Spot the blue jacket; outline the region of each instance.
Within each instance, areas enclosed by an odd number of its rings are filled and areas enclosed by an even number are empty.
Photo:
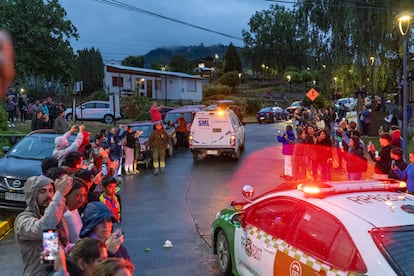
[[[407,179],[407,190],[410,192],[414,192],[414,164],[412,163],[410,163],[403,172],[397,166],[397,170],[395,170],[395,172],[400,179]]]
[[[82,217],[83,226],[80,232],[80,238],[89,236],[93,238],[97,238],[93,231],[94,227],[108,218],[112,218],[114,222],[115,220],[112,213],[108,207],[103,202],[98,201],[94,202],[91,202],[87,204]],[[129,253],[125,247],[121,245],[118,251],[113,254],[109,252],[108,253],[110,257],[115,257],[127,259],[130,259]]]
[[[295,136],[293,130],[289,130],[282,135],[278,135],[277,138],[280,143],[282,143],[282,154],[285,155],[292,155],[293,153],[295,142]]]

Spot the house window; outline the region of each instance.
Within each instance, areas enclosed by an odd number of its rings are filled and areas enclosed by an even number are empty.
[[[196,81],[194,80],[186,80],[186,91],[189,92],[196,92]]]
[[[112,79],[112,86],[119,87],[123,87],[123,77],[121,77],[113,76]]]

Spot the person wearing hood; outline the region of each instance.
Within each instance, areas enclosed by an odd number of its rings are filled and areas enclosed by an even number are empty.
[[[53,156],[57,158],[60,166],[68,153],[73,151],[77,151],[80,145],[82,144],[83,140],[83,133],[85,129],[84,125],[79,126],[79,131],[77,135],[75,140],[69,146],[69,140],[68,140],[71,135],[75,133],[75,132],[78,127],[77,125],[73,125],[70,130],[63,135],[55,138],[55,148],[53,152]]]
[[[14,224],[15,237],[21,254],[24,267],[23,275],[47,275],[47,265],[42,265],[40,259],[42,248],[42,234],[44,230],[53,229],[57,229],[59,236],[59,242],[60,246],[65,247],[68,242],[68,230],[66,222],[63,218],[66,200],[65,196],[68,194],[72,187],[72,178],[65,175],[55,181],[45,176],[41,175],[31,177],[25,182],[24,190],[27,208],[16,217]]]
[[[287,125],[285,133],[282,135],[280,131],[279,132],[278,137],[277,135],[278,142],[282,143],[282,153],[284,157],[284,174],[280,176],[289,180],[292,179],[292,157],[296,140],[295,135],[293,131],[293,127],[291,125]]]
[[[80,238],[91,237],[99,240],[105,243],[107,247],[109,257],[115,257],[122,258],[130,260],[129,254],[126,248],[122,244],[124,241],[124,237],[120,229],[115,230],[117,231],[112,232],[112,224],[116,220],[111,211],[103,202],[98,201],[94,202],[91,202],[87,204],[82,217],[83,226],[80,232]]]

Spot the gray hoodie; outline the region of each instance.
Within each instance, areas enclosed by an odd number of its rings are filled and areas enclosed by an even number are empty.
[[[46,185],[55,181],[45,176],[41,175],[30,177],[26,182],[24,188],[27,206],[25,210],[18,215],[14,224],[14,228],[16,240],[21,253],[24,266],[24,271],[23,275],[47,275],[46,266],[40,263],[40,254],[42,250],[42,234],[43,230],[52,229],[58,229],[59,241],[61,246],[66,246],[68,234],[66,222],[63,218],[66,199],[59,191],[55,192],[51,202],[45,210],[43,217],[40,213],[40,210],[37,204],[37,197],[39,189]]]

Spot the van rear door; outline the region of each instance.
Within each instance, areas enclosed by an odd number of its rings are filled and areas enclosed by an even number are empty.
[[[192,131],[193,139],[193,148],[225,148],[230,146],[231,127],[230,126],[231,123],[228,116],[224,115],[221,116],[217,113],[221,111],[205,111],[197,113],[193,123]]]

